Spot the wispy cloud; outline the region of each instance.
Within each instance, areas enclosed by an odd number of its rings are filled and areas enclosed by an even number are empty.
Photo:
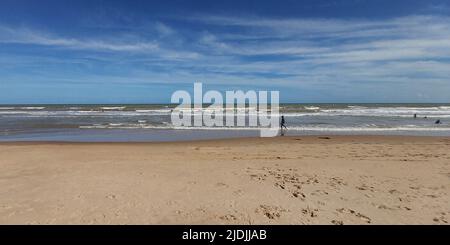
[[[140,43],[130,43],[108,42],[103,40],[99,40],[68,38],[57,37],[23,28],[16,29],[0,26],[0,42],[3,43],[29,44],[51,46],[57,46],[75,49],[109,50],[114,51],[150,51],[158,49],[158,44],[150,42]]]
[[[184,60],[197,59],[201,54],[188,50],[183,50],[170,47],[163,47],[157,37],[151,39],[140,37],[138,33],[132,35],[114,36],[103,38],[91,38],[87,37],[81,38],[74,38],[64,37],[40,31],[37,31],[25,28],[13,28],[0,25],[0,44],[8,44],[38,45],[51,47],[59,49],[78,50],[85,50],[95,52],[116,52],[124,54],[152,56],[160,59],[171,60]],[[175,34],[174,31],[169,27],[159,22],[154,25],[154,29],[160,34],[160,38]]]

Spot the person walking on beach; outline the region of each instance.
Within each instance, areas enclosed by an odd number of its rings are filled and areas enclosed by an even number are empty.
[[[286,123],[285,120],[284,116],[281,116],[281,121],[280,126],[281,132],[281,136],[285,136],[284,135],[283,127],[286,131],[287,129],[287,128],[285,124]]]

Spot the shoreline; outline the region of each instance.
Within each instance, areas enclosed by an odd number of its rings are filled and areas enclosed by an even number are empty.
[[[423,140],[450,139],[450,136],[441,136],[419,135],[367,135],[363,134],[357,135],[348,135],[320,134],[315,135],[294,135],[270,137],[245,137],[247,136],[239,137],[222,138],[200,139],[192,139],[168,141],[100,141],[96,142],[86,141],[38,141],[40,140],[32,141],[0,141],[0,145],[20,144],[27,145],[52,144],[114,144],[118,145],[125,144],[123,145],[134,144],[138,145],[153,144],[183,144],[209,142],[218,142],[225,141],[223,142],[234,141],[247,141],[287,139],[292,139],[299,138],[307,140],[318,139],[323,139],[330,138],[327,140],[351,140],[358,139],[373,140],[377,141],[382,140],[393,140],[397,141],[402,140],[411,140],[418,139]]]
[[[447,224],[450,220],[450,137],[406,136],[321,136],[288,136],[272,138],[243,138],[235,139],[165,142],[126,143],[38,142],[0,142],[0,224]]]

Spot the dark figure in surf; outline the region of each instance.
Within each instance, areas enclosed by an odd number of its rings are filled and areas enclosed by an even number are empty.
[[[284,116],[281,116],[281,121],[280,126],[281,132],[281,136],[285,136],[284,135],[283,127],[286,131],[287,129],[287,128],[285,124],[286,123],[285,120]]]
[[[414,114],[414,118],[417,118],[417,114]]]
[[[441,124],[441,122],[442,121],[438,120],[434,123],[437,124]]]

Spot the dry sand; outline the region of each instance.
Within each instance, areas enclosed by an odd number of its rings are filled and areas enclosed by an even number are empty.
[[[337,136],[324,137],[311,136],[303,137],[260,138],[167,143],[0,143],[0,224],[447,224],[450,220],[450,138],[438,137]]]

